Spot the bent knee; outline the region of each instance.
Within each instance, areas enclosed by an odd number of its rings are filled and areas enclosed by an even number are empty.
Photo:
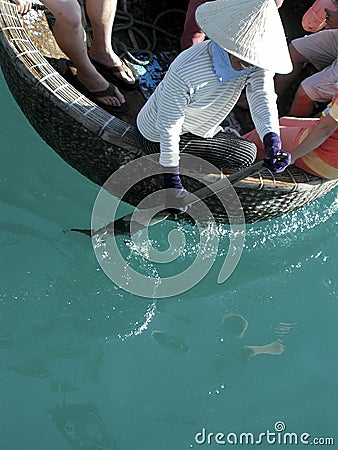
[[[43,2],[48,9],[53,13],[58,24],[61,24],[65,27],[72,29],[78,29],[82,26],[81,9],[79,3],[75,0],[68,0],[61,2],[58,0],[43,0]]]
[[[306,102],[310,101],[314,101],[310,96],[305,90],[301,83],[301,85],[298,88],[295,94],[294,98],[298,100],[299,101],[306,101]]]
[[[292,63],[296,65],[299,64],[303,64],[309,61],[297,50],[296,49],[292,43],[290,43],[288,49],[289,47],[290,58],[291,56]]]
[[[82,23],[80,9],[78,15],[74,10],[71,15],[61,13],[59,16],[56,16],[56,20],[60,22],[61,21],[62,21],[64,26],[71,30],[77,30],[81,28],[82,28]]]

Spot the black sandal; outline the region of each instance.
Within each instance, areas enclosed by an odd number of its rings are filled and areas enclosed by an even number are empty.
[[[129,111],[127,104],[123,103],[119,106],[107,105],[99,101],[99,99],[105,97],[109,96],[116,97],[115,86],[110,83],[107,89],[93,92],[88,90],[78,79],[79,78],[75,77],[74,78],[73,86],[77,89],[89,99],[106,111],[113,115],[118,116],[126,115]]]
[[[122,65],[116,66],[108,67],[96,61],[89,57],[91,62],[99,73],[108,81],[110,81],[119,88],[129,91],[132,91],[138,88],[139,84],[136,78],[134,83],[128,83],[116,75],[116,73],[124,73],[122,72],[128,73],[130,69],[125,61],[126,60],[121,59]]]

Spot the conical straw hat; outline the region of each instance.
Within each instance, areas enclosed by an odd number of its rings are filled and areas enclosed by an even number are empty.
[[[239,58],[255,66],[283,74],[289,73],[292,69],[292,65],[288,49],[283,26],[274,0],[218,0],[201,4],[196,11],[196,20],[203,32],[221,47]]]

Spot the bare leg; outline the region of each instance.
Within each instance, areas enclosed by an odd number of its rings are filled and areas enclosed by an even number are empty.
[[[308,61],[302,54],[297,51],[291,43],[289,46],[289,50],[291,58],[293,65],[293,70],[288,74],[283,75],[277,74],[275,78],[275,87],[277,95],[279,96],[283,95],[292,84],[294,82],[295,82],[300,75],[305,65]]]
[[[313,100],[307,95],[302,87],[303,86],[299,86],[298,90],[297,90],[290,109],[289,114],[290,116],[299,117],[310,117],[313,110]]]
[[[89,52],[92,59],[108,67],[120,66],[122,64],[120,59],[113,51],[111,43],[112,37],[112,29],[116,11],[117,0],[87,0],[86,5],[87,13],[92,27],[93,35],[93,43]],[[125,83],[134,84],[135,80],[131,71],[129,70],[126,72],[116,72],[116,75],[120,77]]]
[[[109,84],[96,70],[88,58],[84,32],[81,21],[81,13],[79,5],[76,0],[43,0],[43,2],[56,18],[56,22],[53,30],[56,41],[62,50],[72,61],[77,69],[77,75],[79,80],[88,90],[93,92],[107,89]],[[109,96],[100,98],[101,103],[113,106],[118,106],[126,101],[123,96],[116,87],[116,97]]]

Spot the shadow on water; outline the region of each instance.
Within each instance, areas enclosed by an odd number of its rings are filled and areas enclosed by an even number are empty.
[[[157,288],[164,280],[172,279],[171,284],[180,283],[179,276],[189,271],[199,256],[201,264],[213,258],[215,242],[212,238],[213,234],[217,234],[219,239],[217,256],[209,271],[207,270],[195,287],[184,289],[171,297],[179,299],[181,294],[188,298],[210,296],[210,281],[214,286],[214,293],[220,290],[219,281],[214,282],[215,274],[219,273],[229,251],[229,237],[232,231],[227,225],[199,229],[183,221],[176,223],[165,221],[150,228],[150,234],[135,240],[129,235],[117,236],[118,250],[121,254],[125,269],[119,286],[128,286],[129,267],[142,276],[142,283],[153,285],[152,296],[156,300]],[[286,275],[293,267],[310,259],[321,257],[321,247],[325,244],[322,233],[314,233],[315,228],[326,227],[326,235],[328,239],[332,236],[327,227],[334,233],[335,225],[333,217],[338,208],[338,200],[335,192],[331,192],[323,199],[318,200],[306,207],[280,218],[247,226],[244,249],[237,267],[221,288],[229,290],[245,284],[261,279],[279,277],[278,282],[281,286]],[[114,248],[110,244],[116,238],[106,231],[102,236],[94,238],[93,243],[98,260],[108,260],[109,270],[105,271],[115,283],[114,275]],[[151,252],[153,248],[157,251],[170,253],[169,263],[159,264],[151,259]],[[173,228],[180,233],[181,237],[175,241],[167,241]],[[200,245],[201,239],[201,232],[204,236],[204,246]],[[142,298],[136,295],[131,298],[138,299],[142,302]],[[155,300],[150,309],[156,310]],[[134,332],[125,333],[125,337],[133,335]],[[172,242],[178,244],[172,246]]]
[[[194,426],[204,421],[190,411],[195,402],[204,411],[198,400],[186,393],[189,405],[175,415],[176,407],[170,397],[161,397],[161,367],[151,366],[153,359],[159,358],[163,367],[172,366],[175,390],[185,395],[181,374],[192,373],[193,383],[203,391],[197,396],[211,408],[207,413],[211,418],[214,404],[210,402],[221,395],[236,407],[235,394],[240,394],[241,383],[248,383],[248,372],[253,371],[259,375],[259,370],[255,365],[257,355],[281,355],[286,345],[286,335],[293,326],[291,322],[277,322],[276,330],[261,337],[258,320],[236,312],[239,302],[260,302],[250,284],[262,281],[261,296],[269,299],[270,291],[284,290],[283,281],[296,265],[315,258],[325,258],[320,249],[336,230],[336,221],[333,216],[338,207],[336,195],[332,192],[323,199],[302,210],[273,221],[248,226],[244,251],[238,267],[228,280],[222,285],[217,284],[217,271],[222,263],[228,244],[228,227],[222,226],[218,229],[220,244],[214,267],[196,287],[172,299],[141,298],[127,293],[111,282],[103,273],[95,259],[89,239],[85,236],[62,232],[53,228],[53,236],[37,231],[36,226],[13,226],[11,221],[6,222],[3,244],[7,247],[9,256],[19,248],[16,273],[4,283],[4,293],[8,282],[7,294],[0,299],[6,328],[0,333],[0,349],[5,357],[6,383],[15,383],[29,388],[31,381],[39,383],[39,393],[43,382],[49,403],[56,406],[48,408],[51,417],[63,439],[74,449],[96,449],[117,450],[118,435],[111,435],[113,427],[105,410],[105,392],[96,402],[95,397],[86,395],[92,389],[99,389],[104,377],[113,377],[114,370],[123,367],[127,353],[138,362],[138,367],[126,375],[136,382],[142,378],[142,389],[155,389],[163,403],[159,402],[159,423]],[[177,260],[168,268],[157,269],[146,259],[147,247],[140,253],[128,238],[119,238],[127,263],[139,268],[145,276],[170,275],[190,265],[199,249],[197,231],[189,225],[181,224],[181,229],[186,238],[186,245],[177,252]],[[166,247],[165,224],[159,224],[152,238],[161,249]],[[149,379],[149,366],[159,375],[154,387]],[[219,321],[219,331],[215,325],[215,314],[222,311]],[[315,233],[315,229],[325,226],[325,233]],[[259,362],[265,367],[265,356],[258,356]],[[28,260],[31,253],[36,256],[33,264]],[[247,330],[248,322],[254,331],[251,335]],[[119,386],[120,381],[114,378],[112,384]],[[207,332],[211,342],[204,343]],[[44,409],[39,401],[35,408]],[[206,366],[200,368],[202,357]],[[163,385],[163,393],[169,386]]]
[[[336,224],[335,214],[338,209],[338,199],[336,191],[327,194],[323,199],[318,200],[306,207],[279,218],[246,226],[245,246],[237,267],[230,277],[223,284],[222,289],[231,289],[261,279],[271,278],[283,274],[283,278],[298,264],[302,264],[309,260],[319,258],[326,258],[321,249],[326,245],[325,240],[330,240],[336,232]],[[189,267],[201,250],[199,246],[199,233],[198,229],[187,224],[181,224],[180,230],[184,236],[185,244],[175,250],[177,259],[167,270],[166,275],[172,275]],[[196,287],[192,288],[192,296],[196,295],[201,296],[210,294],[210,284],[220,269],[229,248],[229,227],[225,225],[219,225],[216,231],[219,237],[218,254],[212,269],[206,276],[206,282],[202,281]],[[154,267],[149,264],[146,259],[142,260],[142,250],[147,253],[143,247],[137,249],[129,259],[135,258],[136,263],[154,272]],[[160,224],[156,238],[156,244],[161,244],[159,236],[166,242],[166,230],[165,224]],[[203,249],[206,260],[210,257],[208,245]],[[213,233],[215,229],[205,231]],[[217,293],[217,281],[214,285]],[[214,245],[211,239],[209,245]],[[326,231],[321,234],[320,230]],[[131,252],[134,247],[130,246]]]
[[[98,408],[95,404],[88,403],[84,404],[58,405],[49,411],[60,433],[73,450],[117,450],[119,449],[103,420],[100,416]]]
[[[19,234],[27,231],[42,255],[48,256],[54,265],[50,267],[47,261],[41,263],[41,267],[30,267],[30,274],[16,278],[19,282],[15,285],[8,281],[12,288],[4,289],[5,295],[1,298],[2,328],[0,338],[0,349],[3,359],[2,369],[7,386],[18,382],[22,389],[27,390],[39,383],[39,397],[34,403],[33,414],[41,414],[45,399],[52,404],[58,398],[63,397],[63,403],[49,410],[52,419],[64,440],[73,450],[115,450],[119,448],[111,435],[112,424],[103,419],[88,390],[100,390],[100,382],[105,371],[104,360],[111,348],[116,348],[117,356],[121,350],[122,341],[128,337],[137,335],[146,329],[157,308],[152,299],[135,299],[126,296],[105,277],[97,266],[90,244],[83,245],[82,238],[63,234],[54,239],[53,246],[46,242],[46,248],[40,250],[45,237],[31,235],[30,230],[14,228],[15,243],[22,242]],[[55,255],[62,261],[59,269]]]
[[[0,344],[4,401],[4,448],[16,450],[29,438],[32,449],[69,448],[76,450],[109,450],[147,448],[149,436],[163,443],[163,435],[172,439],[163,448],[168,449],[181,448],[204,421],[205,416],[214,427],[217,422],[239,424],[239,417],[250,421],[249,410],[256,412],[259,404],[268,409],[269,404],[259,390],[259,382],[272,359],[279,371],[272,373],[273,385],[285,379],[285,391],[311,382],[309,366],[316,374],[329,357],[318,342],[318,352],[314,355],[313,333],[317,325],[306,315],[304,320],[309,322],[308,338],[312,344],[309,355],[304,348],[295,348],[292,362],[299,371],[301,381],[290,377],[283,369],[287,336],[294,326],[288,310],[277,316],[270,313],[268,301],[274,294],[278,308],[282,308],[287,276],[308,261],[319,260],[326,264],[324,246],[336,233],[337,220],[332,218],[338,207],[336,195],[332,193],[308,207],[280,219],[247,227],[246,244],[238,268],[223,285],[217,284],[217,271],[221,265],[228,245],[228,227],[219,227],[220,247],[213,269],[195,288],[172,299],[141,298],[127,293],[111,282],[102,272],[96,261],[87,237],[61,233],[83,217],[84,222],[92,205],[93,191],[85,184],[63,168],[31,134],[16,143],[17,111],[5,124],[13,128],[8,141],[3,186],[9,205],[4,214],[1,241],[6,263],[0,297],[1,319]],[[176,263],[159,271],[146,259],[147,248],[139,254],[129,240],[120,241],[128,264],[138,267],[145,276],[170,275],[188,266],[198,253],[198,237],[195,229],[182,223],[187,245],[178,252]],[[164,249],[166,239],[161,234],[166,228],[160,224],[153,239]],[[275,393],[272,384],[267,386],[281,403],[286,392],[279,388]],[[140,432],[135,443],[128,435],[133,426]],[[309,390],[310,395],[299,396],[299,407],[308,398],[312,401],[314,390]],[[326,278],[327,290],[333,291],[335,280]],[[27,420],[26,435],[18,433],[18,421],[24,429]],[[51,420],[57,431],[49,435]],[[115,433],[117,422],[123,432]],[[216,404],[215,399],[221,397],[223,401]],[[315,232],[324,227],[326,232]]]

